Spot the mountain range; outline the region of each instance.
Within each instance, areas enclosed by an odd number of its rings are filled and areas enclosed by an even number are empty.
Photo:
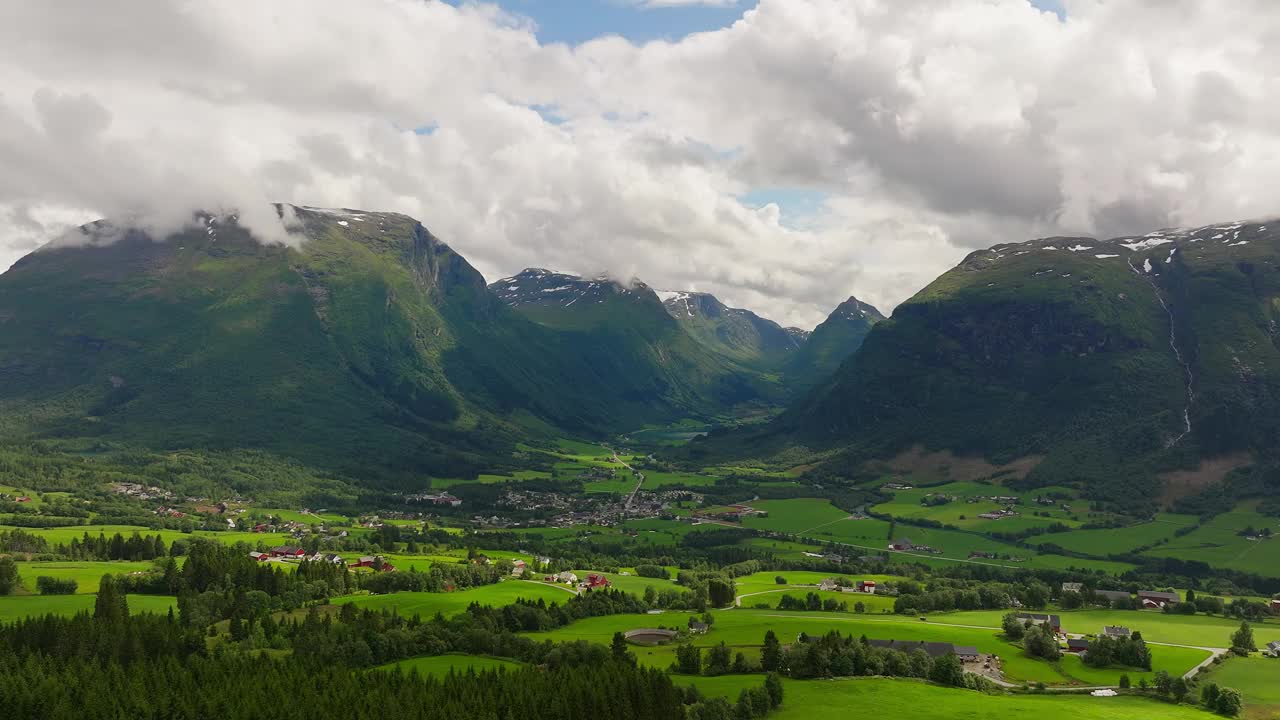
[[[4,439],[87,439],[153,448],[255,448],[365,476],[466,476],[502,463],[518,440],[531,434],[570,433],[591,436],[689,417],[728,417],[741,405],[775,406],[792,396],[784,383],[750,360],[695,335],[645,286],[531,270],[488,287],[474,267],[415,220],[399,214],[296,207],[304,241],[298,249],[261,245],[231,216],[200,215],[191,228],[157,239],[138,229],[98,221],[20,260],[0,278],[0,427]],[[778,333],[787,344],[799,345],[788,332]]]
[[[890,458],[915,446],[989,459],[996,464],[1022,462],[1032,468],[1023,482],[1026,486],[1084,485],[1096,496],[1141,506],[1162,492],[1161,473],[1196,468],[1203,459],[1237,456],[1241,465],[1273,455],[1280,416],[1280,225],[1232,223],[1105,240],[1083,237],[1057,237],[978,250],[893,311],[892,318],[875,324],[859,351],[844,361],[830,382],[742,445],[803,446],[842,451],[827,467],[836,473],[855,474],[871,458]]]
[[[852,297],[811,332],[785,327],[701,292],[655,291],[643,283],[530,269],[490,284],[459,255],[410,217],[389,213],[297,208],[304,241],[298,248],[261,245],[232,218],[203,215],[185,231],[161,238],[101,221],[24,258],[0,277],[0,432],[6,441],[45,439],[155,448],[251,448],[376,480],[428,474],[455,478],[505,466],[520,439],[558,434],[598,437],[687,418],[720,421],[787,408],[771,421],[714,433],[688,450],[696,458],[799,458],[815,474],[841,483],[874,474],[874,463],[919,449],[1025,468],[1014,480],[1028,486],[1074,485],[1106,500],[1152,503],[1167,472],[1196,469],[1205,458],[1238,458],[1224,467],[1273,466],[1280,415],[1280,224],[1235,223],[1109,239],[1058,236],[975,251],[886,317]]]

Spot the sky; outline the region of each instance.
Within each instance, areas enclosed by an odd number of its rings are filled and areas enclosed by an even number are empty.
[[[1280,103],[1280,17],[1271,0],[770,0],[270,0],[67,0],[57,3],[0,0],[0,269],[78,224],[104,217],[126,219],[162,233],[182,226],[196,209],[236,212],[262,242],[301,243],[277,220],[269,202],[403,212],[417,218],[493,281],[529,266],[640,279],[661,290],[701,290],[789,325],[811,328],[851,294],[888,312],[976,249],[1053,234],[1107,236],[1280,214]]]

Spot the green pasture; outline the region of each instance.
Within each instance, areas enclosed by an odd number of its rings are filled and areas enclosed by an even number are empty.
[[[1231,657],[1220,664],[1212,665],[1202,676],[1202,682],[1212,682],[1241,691],[1246,705],[1246,717],[1256,720],[1280,717],[1280,659],[1253,655],[1247,658]]]
[[[1127,552],[1137,548],[1149,546],[1164,540],[1172,539],[1180,528],[1195,525],[1197,521],[1194,516],[1160,513],[1154,520],[1121,528],[1078,530],[1062,533],[1051,533],[1027,539],[1029,543],[1036,545],[1053,544],[1069,551],[1092,555],[1103,556]]]
[[[1173,557],[1181,559],[1202,561],[1213,566],[1275,577],[1280,576],[1280,519],[1259,514],[1254,510],[1257,502],[1250,502],[1237,507],[1235,511],[1216,516],[1187,535],[1173,539],[1143,554],[1159,557]],[[1238,533],[1249,527],[1259,530],[1269,526],[1277,536],[1267,540],[1249,540]]]
[[[1174,644],[1224,648],[1230,646],[1230,636],[1241,625],[1239,620],[1214,616],[1165,614],[1157,611],[1105,610],[1086,610],[1082,611],[1053,611],[1060,616],[1064,632],[1075,634],[1100,634],[1104,625],[1124,626],[1141,633],[1146,641]],[[942,623],[966,624],[998,627],[1006,610],[970,611],[930,615],[930,620]],[[1280,622],[1252,623],[1256,641],[1261,645],[1274,640],[1280,640]]]
[[[137,562],[125,561],[101,562],[83,561],[61,562],[26,561],[17,563],[23,587],[31,594],[37,593],[36,585],[38,577],[46,576],[62,580],[74,580],[78,583],[77,594],[95,594],[101,579],[104,575],[116,575],[150,571],[156,567],[152,562],[146,561]]]
[[[9,621],[48,614],[61,615],[73,615],[79,612],[93,610],[96,594],[77,594],[75,595],[45,596],[17,595],[0,597],[0,621]],[[127,595],[130,612],[136,614],[149,612],[158,614],[167,613],[170,608],[176,610],[176,598],[169,596]]]
[[[1191,706],[1177,706],[1133,695],[1099,698],[1085,694],[989,695],[967,690],[941,687],[914,680],[881,678],[857,678],[825,681],[784,680],[784,698],[782,706],[770,716],[771,720],[844,720],[861,710],[897,720],[979,720],[995,717],[1025,720],[1129,720],[1136,718],[1156,718],[1160,720],[1212,720],[1216,716]],[[676,677],[678,684],[697,686],[705,695],[725,695],[732,701],[743,688],[758,685],[762,680],[760,676],[723,676],[714,678]]]
[[[938,616],[936,621],[922,622],[915,618],[896,616],[793,612],[743,609],[714,611],[715,622],[710,632],[691,640],[695,645],[706,647],[724,642],[735,649],[753,655],[758,653],[766,630],[773,630],[784,643],[794,642],[801,632],[816,636],[834,630],[842,634],[877,639],[944,641],[976,647],[982,652],[1001,656],[1006,679],[1015,682],[1043,682],[1054,685],[1082,685],[1070,672],[1073,668],[1026,657],[1020,648],[1005,641],[996,628],[965,626],[959,623],[949,624],[952,616]],[[688,613],[670,612],[657,615],[627,615],[589,618],[547,633],[533,633],[531,637],[558,641],[579,640],[607,644],[615,633],[643,627],[685,627]],[[1206,651],[1156,647],[1153,651],[1154,669],[1180,675],[1208,656]],[[674,646],[633,649],[642,663],[667,668],[674,660]],[[1115,685],[1122,670],[1115,669],[1100,672]],[[1152,675],[1128,672],[1134,680]]]
[[[353,604],[362,609],[392,610],[404,617],[420,616],[427,619],[438,612],[450,616],[463,611],[473,602],[495,607],[500,607],[514,603],[518,599],[563,603],[572,597],[573,593],[562,586],[556,586],[540,582],[510,580],[495,584],[448,593],[406,592],[381,595],[354,595],[333,599],[334,605]]]

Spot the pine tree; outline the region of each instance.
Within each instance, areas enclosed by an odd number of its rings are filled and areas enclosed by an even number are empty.
[[[776,635],[773,630],[768,630],[765,635],[764,640],[764,644],[761,653],[761,667],[767,672],[775,672],[781,669],[783,655],[780,643]]]

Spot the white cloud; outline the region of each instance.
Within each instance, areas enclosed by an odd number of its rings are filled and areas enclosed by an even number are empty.
[[[1113,233],[1276,213],[1272,189],[1280,182],[1280,107],[1267,101],[1280,90],[1280,19],[1266,0],[1070,1],[1066,21],[1015,0],[765,0],[728,29],[638,45],[613,36],[574,47],[539,44],[528,22],[489,6],[403,0],[134,0],[50,3],[0,2],[0,268],[30,249],[40,236],[97,216],[145,216],[158,225],[181,222],[193,208],[240,208],[274,239],[286,237],[265,208],[268,201],[402,211],[416,216],[493,279],[529,266],[640,277],[656,288],[697,288],[784,322],[812,326],[849,293],[889,309],[976,247],[1061,232]],[[761,187],[807,189],[828,199],[805,217],[787,217],[788,207],[747,208],[734,198]]]

